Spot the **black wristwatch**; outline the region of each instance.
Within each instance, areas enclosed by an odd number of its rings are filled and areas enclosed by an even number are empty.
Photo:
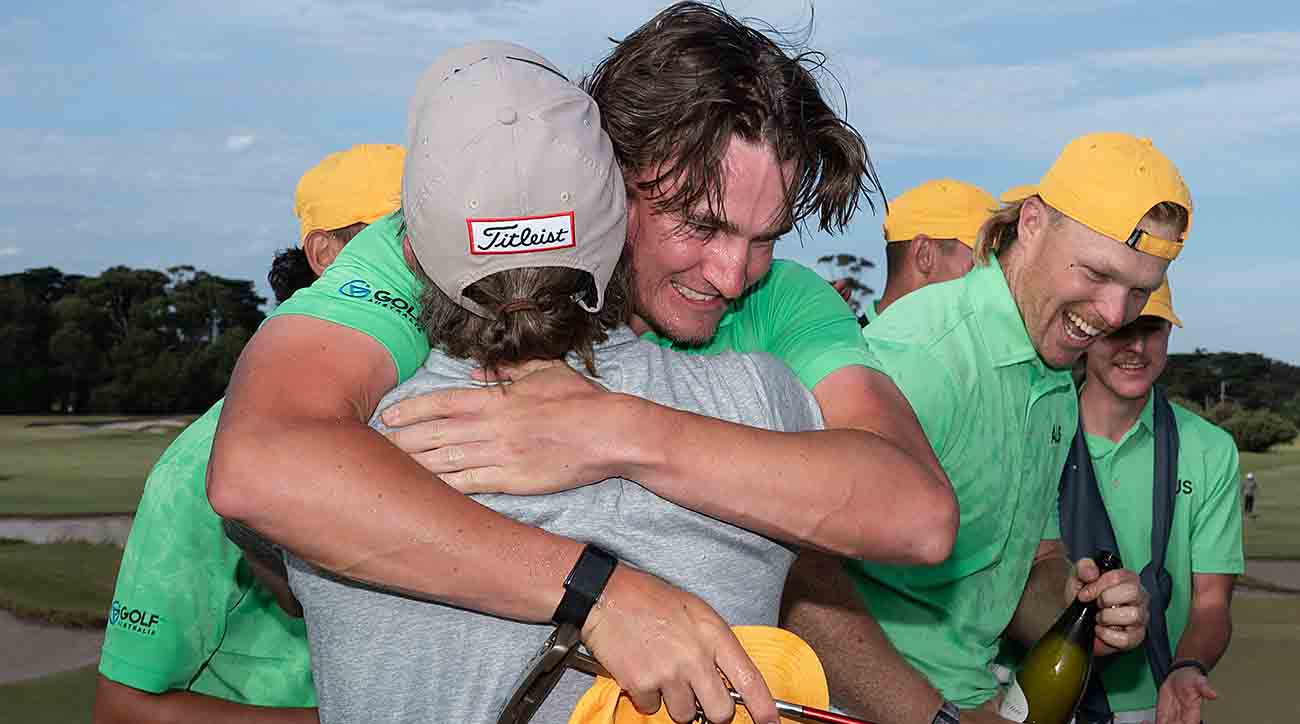
[[[932,724],[960,724],[960,711],[957,706],[953,702],[945,700],[933,718]]]
[[[594,545],[587,544],[564,582],[565,592],[552,617],[552,622],[558,625],[571,624],[581,631],[590,612],[600,597],[609,579],[618,563],[618,559],[608,552]]]
[[[1182,668],[1194,668],[1198,670],[1202,676],[1208,677],[1208,670],[1202,663],[1194,659],[1182,659],[1172,664],[1169,669],[1166,676],[1170,675],[1176,670]]]

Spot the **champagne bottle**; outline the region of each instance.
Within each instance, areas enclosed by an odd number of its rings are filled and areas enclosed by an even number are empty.
[[[1082,698],[1092,669],[1094,632],[1099,607],[1096,601],[1085,603],[1075,599],[1050,629],[1028,652],[1007,691],[998,715],[1013,721],[1029,724],[1069,724]],[[1102,550],[1093,559],[1102,573],[1122,568],[1118,554]]]

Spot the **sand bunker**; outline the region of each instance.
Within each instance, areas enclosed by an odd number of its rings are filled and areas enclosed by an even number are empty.
[[[9,539],[41,544],[63,542],[109,543],[124,546],[131,527],[133,516],[128,514],[51,517],[0,517],[0,539]]]

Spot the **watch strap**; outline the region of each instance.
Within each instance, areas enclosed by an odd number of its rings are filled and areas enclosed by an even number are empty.
[[[571,624],[581,631],[590,612],[599,599],[618,562],[617,558],[608,552],[594,545],[587,544],[564,582],[565,592],[552,617],[552,622],[558,625]]]
[[[945,700],[933,718],[932,724],[960,724],[960,711],[954,702]]]
[[[1208,669],[1200,661],[1193,659],[1181,659],[1170,666],[1167,675],[1172,673],[1176,670],[1182,668],[1194,668],[1199,671],[1202,676],[1208,677]]]

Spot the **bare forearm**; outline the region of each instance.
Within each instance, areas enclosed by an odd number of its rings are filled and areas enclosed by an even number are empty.
[[[97,688],[93,717],[95,724],[190,724],[197,721],[206,724],[320,724],[316,708],[284,708],[257,706],[233,702],[187,691],[173,691],[157,694],[141,691],[109,680],[101,676]]]
[[[952,511],[952,495],[945,480],[882,437],[862,430],[842,429],[796,433],[772,432],[671,409],[631,398],[620,401],[623,424],[629,430],[623,439],[635,441],[621,474],[633,477],[666,498],[690,508],[784,541],[852,557],[902,563],[937,563],[947,556],[956,524]],[[706,472],[709,486],[699,485]]]
[[[851,581],[841,568],[839,558],[805,550],[795,562],[785,589],[782,626],[797,633],[815,649],[824,666],[833,704],[849,712],[879,724],[929,724],[942,703],[942,696],[923,676],[908,665],[893,647],[879,626],[865,609]]]
[[[235,398],[228,399],[214,447],[209,475],[209,494],[214,508],[224,516],[238,519],[310,562],[340,574],[442,602],[522,620],[546,621],[562,595],[563,579],[579,552],[580,544],[510,520],[470,500],[433,477],[379,435],[355,419],[322,420],[313,416],[290,417]]]
[[[1026,646],[1031,646],[1050,628],[1065,608],[1066,602],[1062,599],[1071,570],[1071,565],[1063,555],[1049,554],[1036,561],[1030,573],[1024,593],[1006,630],[1006,635]]]
[[[1230,642],[1232,630],[1232,626],[1229,606],[1225,604],[1200,607],[1194,605],[1189,615],[1188,622],[1176,648],[1174,660],[1193,659],[1200,662],[1208,669],[1213,669],[1225,652]]]

